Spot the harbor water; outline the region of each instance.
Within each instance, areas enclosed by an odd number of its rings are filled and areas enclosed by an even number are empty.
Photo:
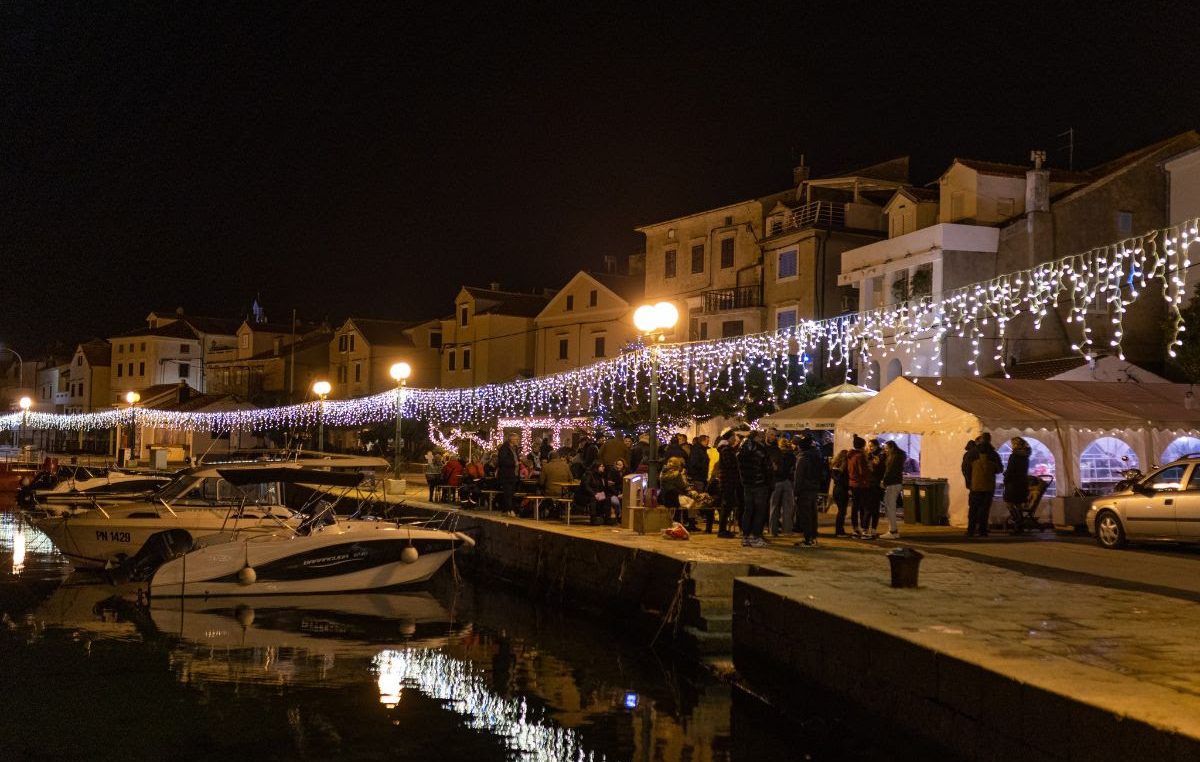
[[[141,601],[137,587],[114,587],[97,578],[73,574],[49,542],[6,506],[0,521],[0,760],[252,759],[257,760],[677,760],[904,759],[906,750],[878,743],[876,733],[838,718],[843,709],[789,717],[715,674],[611,623],[535,604],[509,586],[461,578],[449,564],[425,591],[394,593]]]

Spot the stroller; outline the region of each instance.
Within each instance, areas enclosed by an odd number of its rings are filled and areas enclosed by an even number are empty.
[[[1024,503],[1011,509],[1008,524],[1011,531],[1016,534],[1020,534],[1026,529],[1041,531],[1053,525],[1039,521],[1036,516],[1042,498],[1053,481],[1053,477],[1048,475],[1029,475],[1028,497]]]

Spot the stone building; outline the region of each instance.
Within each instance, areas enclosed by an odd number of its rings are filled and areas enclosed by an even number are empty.
[[[489,288],[463,286],[457,296],[453,315],[441,320],[441,347],[440,386],[447,388],[471,387],[532,376],[534,372],[537,328],[536,319],[547,306],[554,292],[530,293],[503,291],[498,283],[492,283]]]
[[[609,272],[580,271],[549,301],[535,319],[536,333],[534,370],[536,375],[547,375],[574,369],[617,356],[621,350],[637,340],[640,335],[632,322],[632,312],[643,302],[644,284],[642,274],[626,275]]]

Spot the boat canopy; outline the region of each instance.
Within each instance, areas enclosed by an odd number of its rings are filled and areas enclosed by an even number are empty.
[[[358,472],[328,471],[320,469],[279,466],[262,468],[238,468],[218,469],[217,473],[224,479],[235,486],[273,482],[317,484],[321,485],[353,487],[357,486],[364,480],[364,475]]]

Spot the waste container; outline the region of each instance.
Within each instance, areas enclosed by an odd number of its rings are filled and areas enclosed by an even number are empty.
[[[923,504],[922,515],[923,523],[933,525],[941,525],[948,524],[947,506],[949,487],[949,481],[945,479],[928,480],[926,487],[926,498]]]
[[[890,563],[891,579],[891,586],[897,588],[917,588],[918,582],[919,564],[924,555],[910,546],[892,550],[886,554]]]
[[[151,467],[160,470],[166,470],[168,467],[168,459],[169,449],[165,447],[150,447],[150,453]]]
[[[905,524],[912,524],[921,523],[921,513],[919,505],[919,501],[918,486],[916,480],[905,480],[902,485],[902,495],[903,517]]]

